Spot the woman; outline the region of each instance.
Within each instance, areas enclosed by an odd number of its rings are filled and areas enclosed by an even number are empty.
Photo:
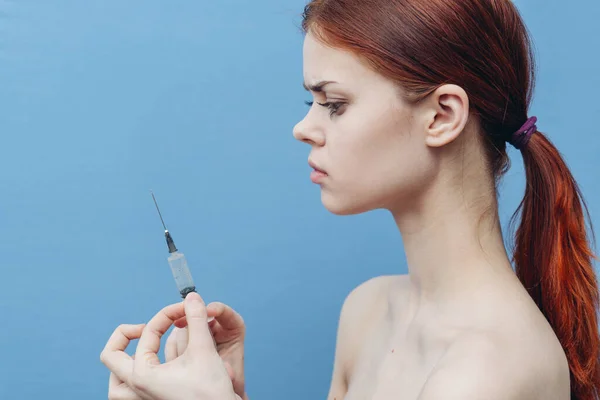
[[[527,114],[534,83],[534,66],[527,31],[514,5],[508,0],[315,0],[306,5],[303,22],[305,86],[315,98],[305,118],[294,127],[294,137],[310,146],[311,179],[320,185],[323,205],[334,214],[354,214],[382,208],[390,211],[402,235],[410,274],[379,277],[365,282],[350,293],[342,308],[329,399],[494,399],[595,400],[600,386],[599,339],[597,323],[598,291],[584,217],[585,207],[576,183],[556,148],[537,127],[535,118]],[[109,341],[101,358],[112,372],[110,397],[132,399],[245,399],[243,368],[244,323],[238,314],[220,302],[206,307],[197,294],[190,294],[183,303],[167,307],[145,326],[123,326]],[[499,220],[496,185],[508,166],[507,142],[520,150],[528,177],[514,248],[515,274],[505,248]],[[156,355],[160,338],[173,322],[177,327],[168,339],[165,364],[159,365]],[[134,360],[122,352],[130,339],[141,337]],[[218,346],[213,348],[211,330]]]

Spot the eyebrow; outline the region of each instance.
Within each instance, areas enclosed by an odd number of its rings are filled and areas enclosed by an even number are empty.
[[[324,87],[329,84],[334,83],[338,83],[334,81],[321,81],[314,84],[308,85],[304,82],[303,81],[303,86],[306,91],[321,92],[322,92]]]

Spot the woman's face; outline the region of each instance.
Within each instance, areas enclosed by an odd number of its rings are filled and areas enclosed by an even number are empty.
[[[368,67],[351,53],[325,46],[309,32],[305,39],[303,51],[304,84],[310,88],[314,102],[307,114],[293,129],[294,137],[310,145],[309,161],[327,174],[316,176],[316,182],[321,185],[322,202],[329,211],[336,214],[355,214],[379,208],[391,209],[404,206],[415,200],[431,180],[435,172],[435,161],[425,142],[417,108],[402,99],[400,88]],[[313,86],[326,81],[333,81],[318,88]]]

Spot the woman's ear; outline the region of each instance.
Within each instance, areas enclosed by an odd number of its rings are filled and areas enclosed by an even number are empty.
[[[435,90],[428,98],[425,104],[427,116],[425,131],[425,138],[427,146],[434,147],[441,147],[450,143],[457,139],[464,129],[468,121],[469,113],[469,100],[465,91],[459,86],[451,84],[446,84]]]

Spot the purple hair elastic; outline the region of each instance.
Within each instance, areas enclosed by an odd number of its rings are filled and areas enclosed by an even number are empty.
[[[516,131],[512,136],[509,141],[516,149],[520,149],[524,147],[530,141],[531,135],[537,131],[536,121],[537,123],[537,117],[533,116],[528,119],[519,130]]]

